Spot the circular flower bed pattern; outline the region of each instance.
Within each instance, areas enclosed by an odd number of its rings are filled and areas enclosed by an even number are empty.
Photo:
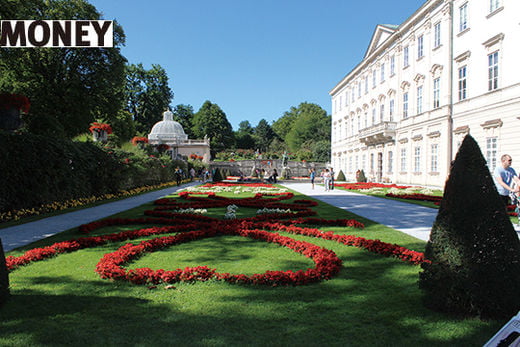
[[[104,279],[127,281],[137,284],[151,284],[202,281],[213,279],[233,283],[275,286],[286,285],[302,285],[330,279],[340,271],[342,262],[333,251],[318,246],[308,242],[300,241],[278,234],[277,231],[331,240],[345,245],[358,247],[386,256],[392,256],[413,264],[419,264],[425,261],[423,253],[413,251],[397,245],[350,235],[343,235],[304,226],[304,225],[325,226],[340,226],[363,229],[364,225],[356,220],[350,219],[327,220],[310,216],[317,215],[311,208],[318,204],[310,200],[295,200],[290,203],[282,201],[294,198],[293,193],[287,192],[256,193],[252,198],[230,198],[217,195],[209,190],[213,187],[222,187],[222,184],[214,185],[206,183],[201,191],[194,192],[186,191],[179,194],[179,198],[166,198],[155,201],[156,208],[144,212],[147,217],[134,219],[107,219],[83,225],[79,228],[80,232],[87,234],[97,229],[107,226],[142,224],[162,224],[166,226],[138,229],[97,236],[87,236],[72,240],[56,243],[48,247],[31,249],[19,257],[10,256],[6,258],[8,270],[12,271],[21,266],[37,261],[82,249],[95,247],[112,242],[118,242],[152,236],[157,237],[134,244],[129,243],[110,253],[105,254],[96,266],[96,272]],[[169,247],[199,239],[214,237],[220,235],[230,235],[246,237],[277,244],[290,249],[313,260],[316,267],[297,271],[268,271],[264,273],[251,275],[220,273],[204,265],[171,270],[143,268],[129,270],[125,269],[125,265],[145,254]],[[177,213],[178,209],[202,209],[231,206],[252,208],[290,210],[290,213],[260,214],[254,217],[226,220],[204,216],[199,214]],[[239,186],[274,190],[274,186],[260,184],[248,184]],[[166,236],[158,235],[173,234]]]

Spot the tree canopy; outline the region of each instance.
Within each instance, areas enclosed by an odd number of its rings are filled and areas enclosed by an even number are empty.
[[[190,105],[178,104],[180,105],[175,106],[172,112],[173,114],[174,120],[178,122],[182,125],[184,130],[186,134],[190,138],[194,138],[193,129],[192,131],[193,123],[194,111],[192,106]]]
[[[212,155],[227,148],[234,147],[234,135],[232,127],[228,120],[226,115],[218,105],[206,100],[199,110],[195,115],[193,121],[193,131],[195,136],[199,138],[206,136],[210,137],[210,142]]]
[[[275,133],[269,124],[265,119],[261,119],[257,125],[254,130],[254,135],[256,147],[262,152],[264,152],[268,150],[270,144],[275,137]]]
[[[95,119],[117,117],[123,102],[124,68],[126,60],[120,53],[119,47],[124,44],[125,38],[122,27],[115,23],[114,28],[114,48],[64,48],[60,49],[44,48],[37,49],[25,48],[1,48],[0,53],[0,92],[15,93],[26,95],[31,101],[30,114],[25,120],[28,130],[34,133],[71,137],[84,132]],[[100,15],[94,6],[83,0],[70,1],[60,0],[32,0],[28,1],[14,0],[0,6],[0,19],[24,18],[39,19],[100,19]]]
[[[156,122],[162,120],[162,114],[168,107],[173,97],[173,93],[168,84],[168,77],[165,70],[159,65],[152,65],[151,69],[147,70],[140,64],[131,64],[126,67],[126,84],[125,93],[127,104],[127,109],[131,114],[136,124],[136,130],[141,133],[148,133]]]

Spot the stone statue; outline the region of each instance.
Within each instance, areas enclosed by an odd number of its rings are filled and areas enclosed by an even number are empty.
[[[282,157],[282,167],[284,168],[288,166],[289,157],[288,156],[286,152],[285,151]]]

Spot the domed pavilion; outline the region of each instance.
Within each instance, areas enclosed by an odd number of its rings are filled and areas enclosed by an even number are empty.
[[[182,156],[188,157],[193,154],[203,158],[202,161],[209,164],[210,156],[210,143],[209,138],[206,137],[201,140],[189,140],[181,124],[173,120],[173,114],[169,109],[163,113],[163,120],[158,122],[153,126],[149,135],[148,136],[149,144],[158,146],[159,145],[168,145],[172,151],[172,158],[176,159]]]

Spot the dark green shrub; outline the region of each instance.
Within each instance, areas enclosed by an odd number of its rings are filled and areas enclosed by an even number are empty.
[[[1,238],[0,240],[0,307],[5,303],[9,296],[9,276],[8,271],[6,265],[5,255],[4,253]]]
[[[367,179],[365,175],[364,170],[358,170],[356,173],[356,178],[357,182],[367,182]]]
[[[453,164],[449,179],[446,183],[442,202],[427,245],[425,255],[431,264],[423,264],[419,284],[425,295],[425,304],[432,309],[463,315],[472,315],[488,318],[507,318],[517,313],[520,309],[520,242],[501,201],[478,145],[469,134],[464,140]]]
[[[86,142],[75,142],[30,134],[11,134],[0,131],[0,212],[36,207],[44,204],[106,194],[148,185],[153,185],[173,180],[173,164],[171,159],[162,157],[157,158],[125,152],[119,149],[105,148],[98,144]]]
[[[336,181],[346,181],[346,178],[342,170],[340,170],[337,176]]]

